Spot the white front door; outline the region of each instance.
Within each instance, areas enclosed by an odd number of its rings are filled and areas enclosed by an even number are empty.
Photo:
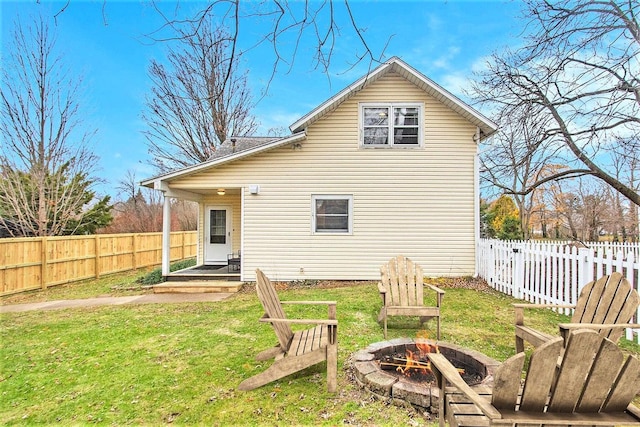
[[[206,207],[205,228],[205,264],[227,264],[227,255],[232,253],[232,211],[230,207],[212,206]]]

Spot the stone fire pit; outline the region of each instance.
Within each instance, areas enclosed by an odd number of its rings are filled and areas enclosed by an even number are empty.
[[[366,348],[355,353],[353,357],[353,365],[356,380],[360,385],[378,398],[391,400],[394,404],[403,405],[409,404],[423,408],[432,413],[436,413],[438,407],[439,391],[435,382],[419,382],[398,372],[380,369],[380,361],[386,357],[396,354],[403,354],[408,350],[417,352],[416,341],[408,338],[400,338],[371,344]],[[463,368],[474,377],[473,387],[490,385],[493,381],[493,375],[495,370],[500,363],[484,354],[449,343],[438,341],[419,339],[421,343],[426,343],[438,347],[440,352],[456,366]]]

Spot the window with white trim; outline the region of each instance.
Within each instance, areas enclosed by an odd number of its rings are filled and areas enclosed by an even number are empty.
[[[312,232],[315,234],[350,234],[352,231],[352,213],[353,197],[350,195],[312,195],[312,207],[313,217]]]
[[[361,145],[365,147],[418,147],[422,145],[423,104],[417,103],[408,104],[404,103],[376,104],[362,103],[360,107],[361,135]]]

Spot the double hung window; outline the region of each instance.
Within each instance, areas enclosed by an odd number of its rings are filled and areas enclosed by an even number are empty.
[[[417,147],[422,145],[422,104],[405,104],[393,103],[391,104],[361,104],[361,145],[367,147]]]
[[[312,198],[313,220],[312,229],[313,233],[342,233],[349,234],[352,230],[352,196],[348,195],[314,195]]]

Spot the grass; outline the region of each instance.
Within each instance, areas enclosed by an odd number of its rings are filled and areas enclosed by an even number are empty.
[[[255,362],[254,355],[275,344],[275,335],[268,325],[257,323],[263,311],[253,292],[239,293],[220,303],[200,303],[129,305],[41,312],[6,313],[1,316],[0,346],[0,420],[7,425],[42,424],[80,424],[153,425],[171,423],[182,425],[422,425],[430,423],[426,415],[412,409],[396,407],[371,398],[352,381],[349,369],[349,355],[371,343],[383,340],[381,327],[375,322],[380,303],[375,284],[346,287],[324,288],[310,286],[278,291],[282,300],[338,300],[339,340],[338,394],[327,394],[324,366],[320,365],[249,392],[238,392],[235,387],[244,379],[265,369],[270,362]],[[512,298],[490,290],[447,288],[443,310],[442,339],[477,350],[501,361],[514,354]],[[141,273],[116,276],[32,294],[21,301],[85,297],[91,287],[99,296],[135,282]],[[416,336],[418,320],[391,318],[388,338]],[[548,311],[526,316],[537,327],[552,333],[557,323],[567,318]],[[298,306],[286,306],[291,316],[325,317],[324,308],[309,312]],[[631,352],[640,353],[640,346],[623,340],[623,346]],[[434,325],[428,321],[427,330],[435,336]],[[3,303],[12,302],[11,298],[3,297]]]

